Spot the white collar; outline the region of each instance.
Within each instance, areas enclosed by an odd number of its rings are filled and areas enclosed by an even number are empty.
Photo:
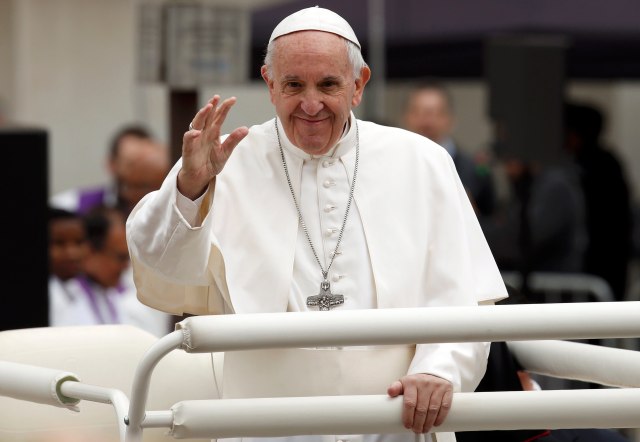
[[[351,111],[347,127],[344,131],[342,136],[335,145],[328,152],[323,155],[312,155],[305,152],[296,146],[288,139],[280,119],[276,117],[280,139],[283,148],[289,152],[304,160],[310,160],[320,158],[340,158],[355,148],[356,137],[355,122],[355,115]]]

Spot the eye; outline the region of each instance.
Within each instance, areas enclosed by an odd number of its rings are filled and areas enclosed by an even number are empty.
[[[339,85],[337,81],[333,80],[328,80],[321,82],[320,85],[321,88],[327,90],[331,90],[337,88]]]
[[[293,93],[299,91],[302,87],[302,83],[298,81],[288,81],[284,83],[283,87],[283,91],[286,93]]]

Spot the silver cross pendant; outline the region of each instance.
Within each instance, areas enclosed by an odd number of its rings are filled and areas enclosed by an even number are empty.
[[[307,307],[318,307],[319,311],[328,311],[332,308],[338,305],[344,304],[344,296],[337,294],[332,294],[330,290],[330,283],[325,279],[321,284],[320,291],[318,295],[314,296],[309,296],[307,299]]]

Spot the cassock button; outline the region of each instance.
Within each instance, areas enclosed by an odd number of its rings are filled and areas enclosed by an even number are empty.
[[[327,168],[333,165],[334,163],[334,161],[329,160],[325,160],[322,162],[322,166],[325,168]]]
[[[330,204],[328,204],[324,207],[324,211],[328,213],[335,209],[336,207]]]
[[[337,228],[328,228],[326,231],[327,236],[330,236],[339,231],[338,230]]]
[[[324,187],[327,188],[331,187],[335,185],[335,182],[329,180],[325,180],[323,184]]]
[[[332,281],[335,282],[339,282],[343,277],[343,275],[335,275],[332,277]]]

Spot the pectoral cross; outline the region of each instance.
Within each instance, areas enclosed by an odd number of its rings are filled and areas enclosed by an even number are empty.
[[[309,296],[307,299],[307,307],[313,307],[317,306],[320,311],[329,311],[333,307],[339,305],[344,304],[344,296],[337,294],[332,294],[330,290],[330,284],[326,279],[321,283],[319,295],[313,296]]]

